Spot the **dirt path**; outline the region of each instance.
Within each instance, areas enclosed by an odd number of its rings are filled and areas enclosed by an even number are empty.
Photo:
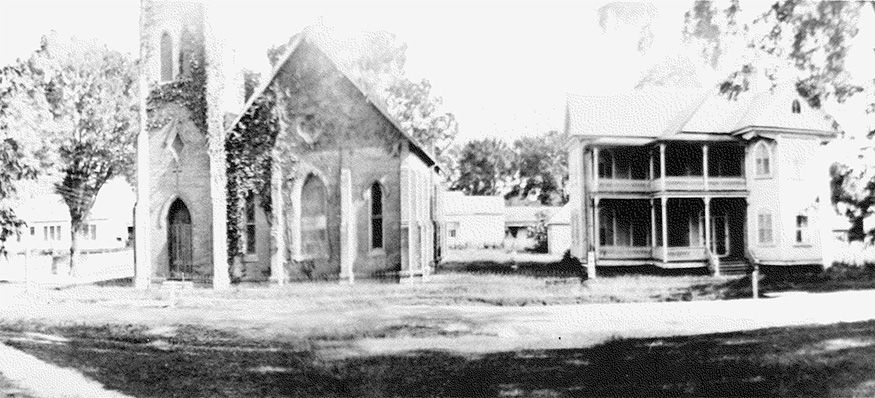
[[[128,396],[117,392],[104,389],[101,384],[87,378],[79,372],[71,369],[63,368],[41,361],[34,357],[0,343],[0,379],[6,379],[0,381],[0,391],[6,396],[27,398],[31,397],[52,398],[124,398]]]

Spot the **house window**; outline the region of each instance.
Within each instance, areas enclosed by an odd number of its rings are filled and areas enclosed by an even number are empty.
[[[44,241],[57,241],[61,240],[61,225],[43,226],[44,237]]]
[[[246,197],[244,206],[245,216],[245,232],[243,237],[244,241],[245,254],[256,254],[256,232],[255,209],[255,196],[250,192]]]
[[[35,236],[35,227],[30,227],[30,234],[31,236]]]
[[[161,37],[160,42],[160,57],[161,77],[161,81],[165,82],[173,80],[173,48],[171,36],[166,32],[164,32]]]
[[[326,188],[323,182],[319,178],[311,173],[306,179],[302,187],[301,200],[301,255],[308,258],[328,258],[327,218]]]
[[[764,210],[759,213],[757,218],[758,234],[757,233],[759,245],[768,245],[774,243],[772,214],[768,210]]]
[[[796,221],[795,240],[797,244],[805,244],[809,243],[808,219],[807,215],[800,214],[796,216]]]
[[[82,238],[86,240],[96,240],[96,224],[83,224],[80,228],[79,233]]]
[[[769,149],[764,142],[761,142],[756,145],[755,150],[755,168],[757,177],[767,177],[771,176],[772,169],[771,166],[771,154]]]
[[[613,155],[612,151],[608,150],[604,150],[599,153],[598,164],[598,178],[613,178],[614,173],[613,170]]]
[[[371,187],[371,248],[376,249],[383,248],[383,197],[381,185],[377,182],[374,182]],[[455,230],[451,230],[451,237],[455,237]]]
[[[459,227],[459,223],[449,223],[448,226],[448,236],[451,238],[456,238],[457,236],[457,231]]]
[[[792,102],[791,109],[792,113],[797,114],[801,113],[801,106],[800,102],[796,99],[795,98]]]

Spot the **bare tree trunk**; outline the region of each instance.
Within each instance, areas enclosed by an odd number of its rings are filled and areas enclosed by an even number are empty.
[[[71,234],[70,257],[69,266],[69,276],[77,276],[78,257],[79,251],[78,247],[79,233],[78,233],[81,226],[81,222],[71,221],[71,226],[70,230]]]

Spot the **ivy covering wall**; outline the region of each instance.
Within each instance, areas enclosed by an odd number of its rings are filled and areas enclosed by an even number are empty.
[[[228,250],[229,263],[233,265],[233,260],[243,252],[241,237],[246,197],[251,193],[255,196],[256,201],[264,209],[270,221],[271,207],[271,180],[272,152],[280,129],[275,111],[276,97],[271,90],[268,90],[257,99],[228,134],[226,138],[227,190]]]

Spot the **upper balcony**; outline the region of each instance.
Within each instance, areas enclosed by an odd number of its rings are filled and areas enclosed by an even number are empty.
[[[712,192],[743,191],[747,189],[744,174],[744,147],[733,143],[705,144],[669,143],[656,146],[628,147],[605,147],[593,149],[593,155],[598,159],[596,165],[597,173],[591,176],[591,185],[593,192],[612,193],[647,193],[668,191],[677,192]]]

